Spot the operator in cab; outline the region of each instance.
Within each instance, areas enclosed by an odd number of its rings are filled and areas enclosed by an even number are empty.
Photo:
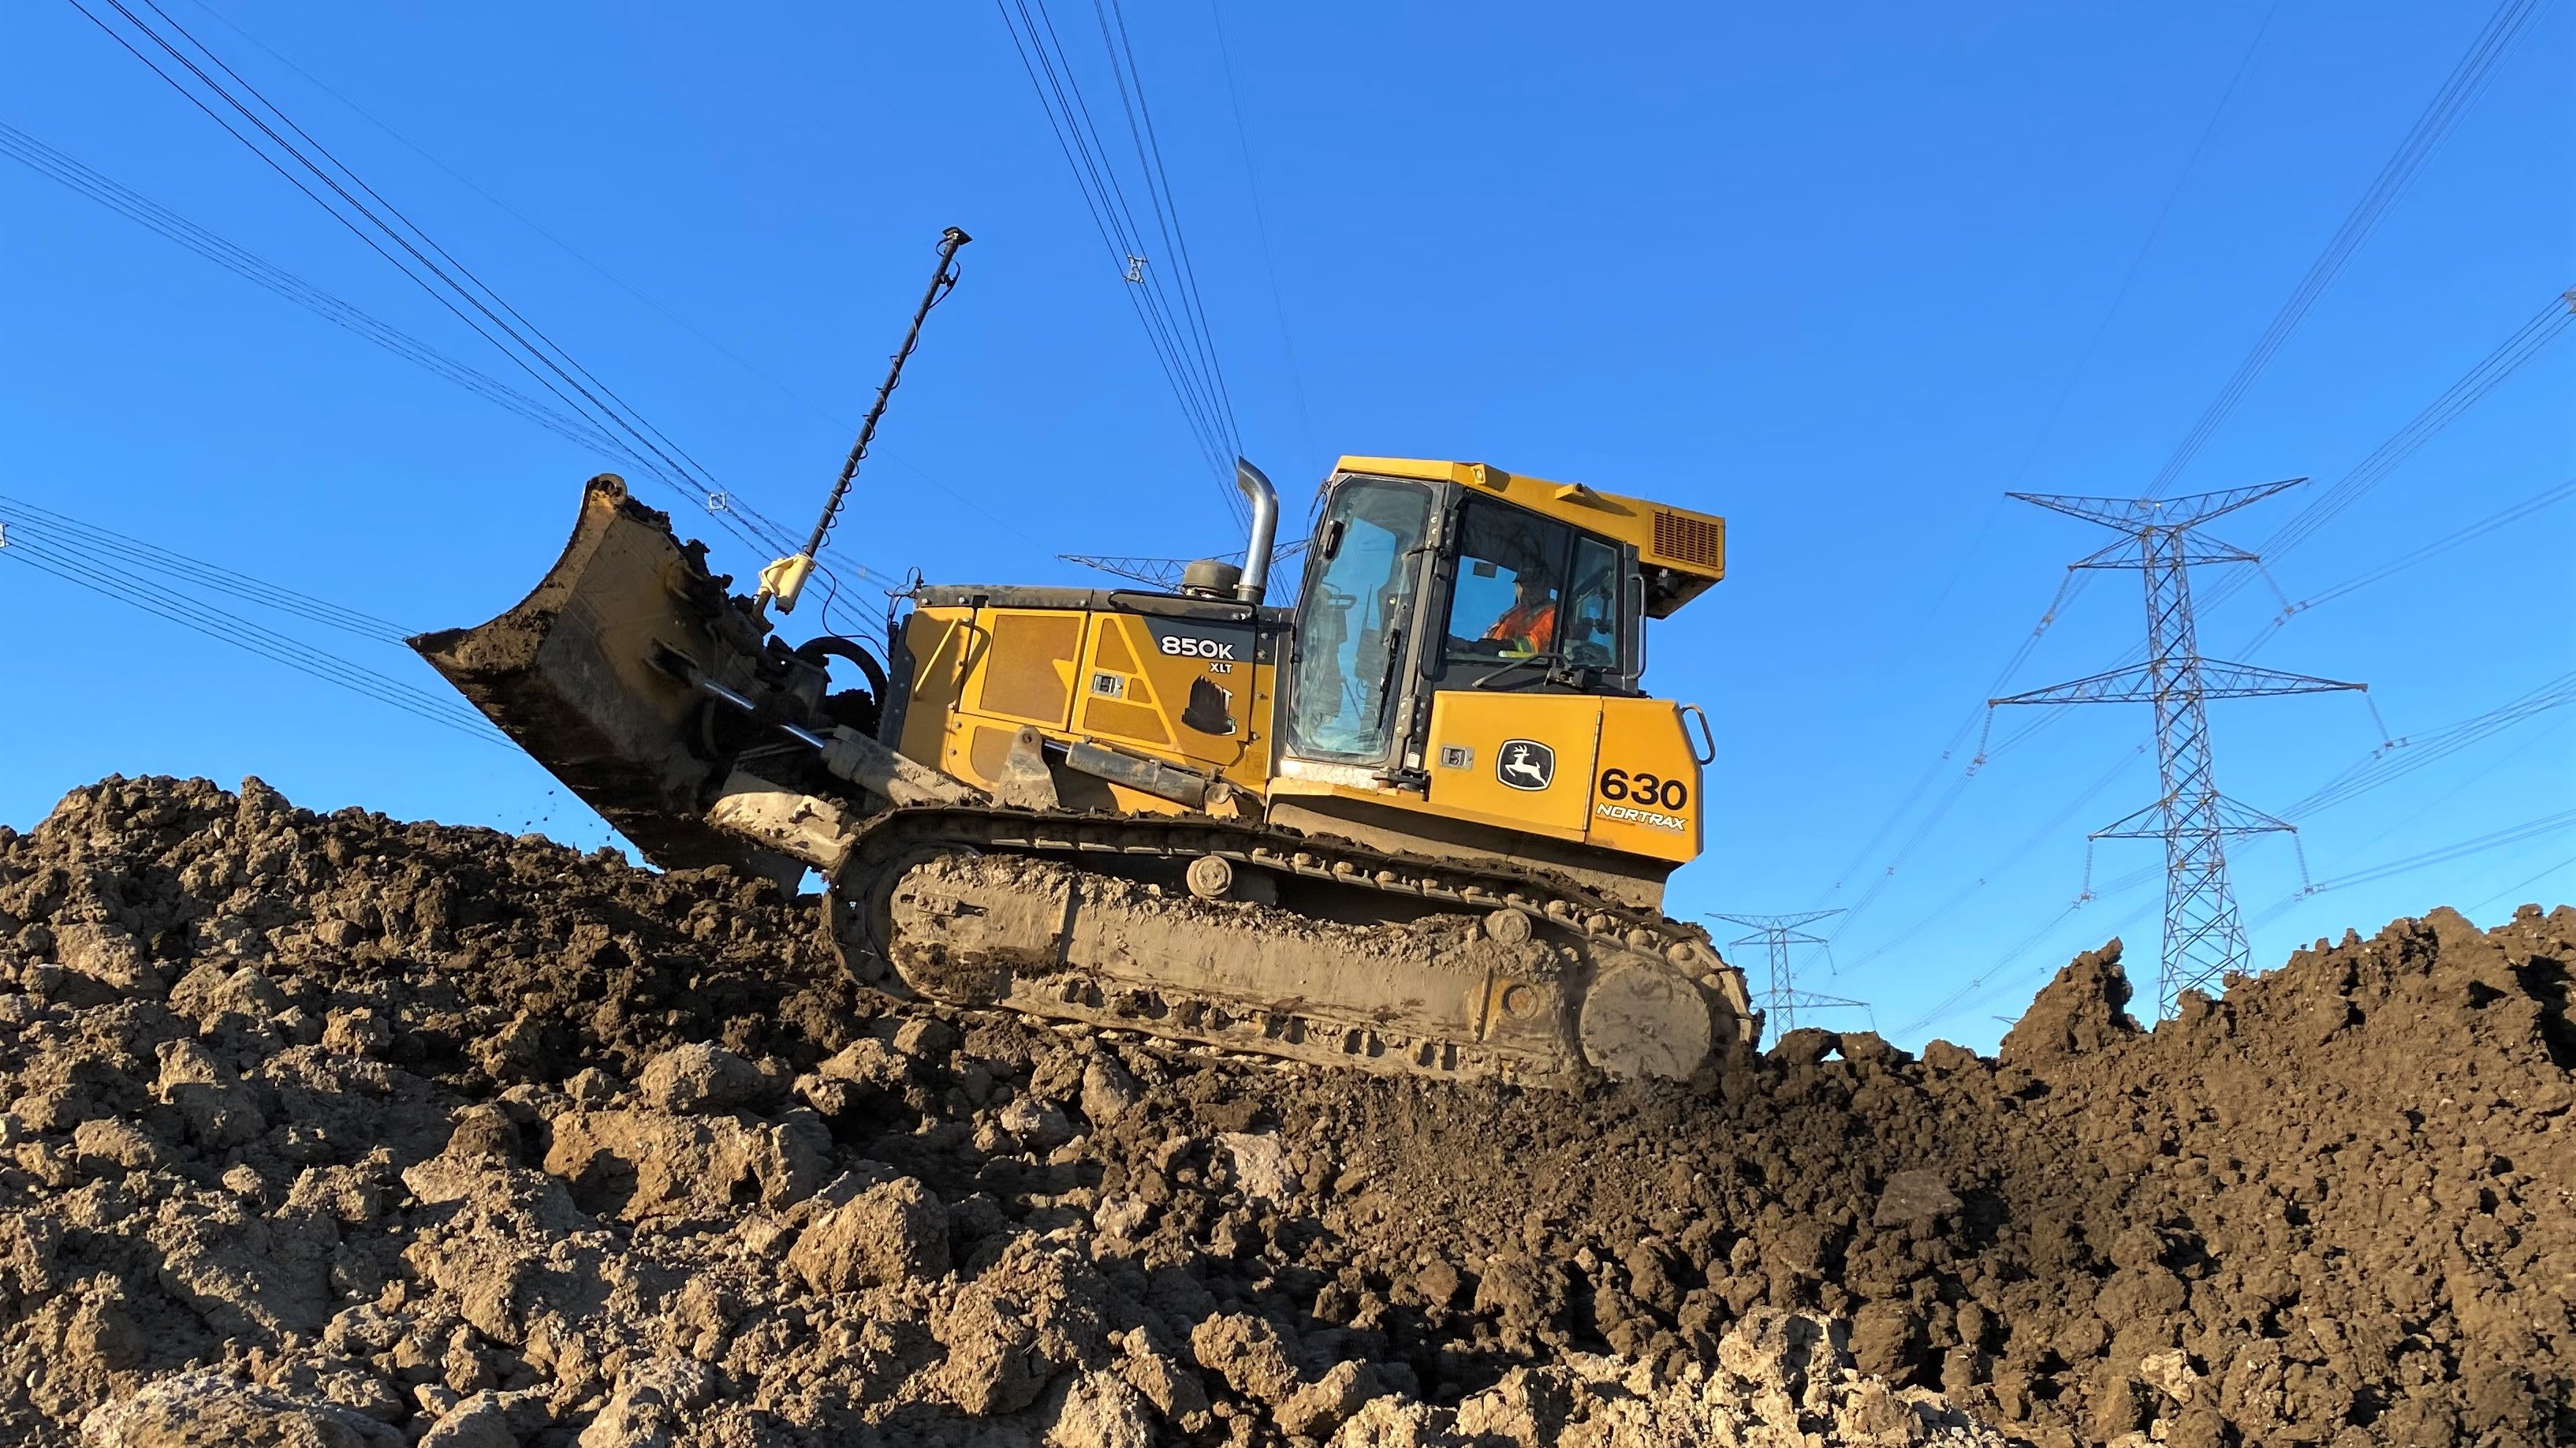
[[[1485,641],[1500,643],[1504,654],[1526,656],[1550,651],[1554,644],[1556,617],[1555,589],[1539,569],[1524,569],[1514,577],[1514,602],[1482,636]]]

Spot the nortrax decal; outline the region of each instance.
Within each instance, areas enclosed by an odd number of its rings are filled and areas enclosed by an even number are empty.
[[[1640,824],[1676,831],[1687,831],[1689,827],[1687,820],[1677,816],[1621,805],[1600,802],[1594,807],[1598,816],[1620,822]]]

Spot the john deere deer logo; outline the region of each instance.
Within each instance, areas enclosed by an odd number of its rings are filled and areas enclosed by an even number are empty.
[[[1496,775],[1500,782],[1511,788],[1527,791],[1543,791],[1552,784],[1555,762],[1553,749],[1548,745],[1524,739],[1504,741],[1497,753]]]

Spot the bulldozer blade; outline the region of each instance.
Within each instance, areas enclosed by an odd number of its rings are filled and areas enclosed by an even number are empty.
[[[516,743],[663,868],[724,865],[777,878],[794,878],[803,867],[710,826],[704,812],[725,768],[699,748],[705,695],[698,682],[747,691],[761,642],[759,627],[726,599],[726,581],[707,572],[702,545],[678,541],[665,514],[634,501],[619,476],[603,474],[588,481],[574,531],[556,563],[525,600],[482,626],[415,635],[408,643]]]

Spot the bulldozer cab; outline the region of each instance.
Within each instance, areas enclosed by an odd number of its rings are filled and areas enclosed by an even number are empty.
[[[1434,708],[1443,693],[1638,697],[1644,664],[1644,619],[1666,615],[1722,575],[1722,521],[1569,485],[1517,477],[1484,465],[1348,457],[1325,485],[1295,614],[1286,690],[1283,773],[1405,786],[1426,782]],[[1679,557],[1686,533],[1697,546]]]

